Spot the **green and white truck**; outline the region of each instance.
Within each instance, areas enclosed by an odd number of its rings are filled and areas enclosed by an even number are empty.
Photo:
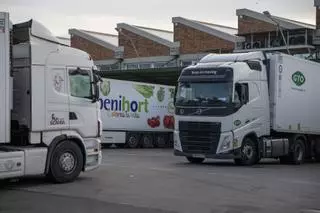
[[[320,64],[281,53],[249,52],[251,53],[227,54],[220,55],[210,54],[205,57],[196,65],[184,69],[179,77],[175,108],[174,152],[176,156],[183,156],[193,163],[201,163],[207,158],[231,158],[238,164],[251,165],[256,163],[263,158],[279,158],[281,162],[300,164],[306,159],[314,158],[320,161],[320,99],[318,87],[320,75]]]
[[[108,146],[115,144],[120,147],[136,148],[141,147],[147,148],[158,147],[162,148],[170,145],[173,140],[174,118],[174,102],[175,88],[171,86],[130,81],[118,80],[103,78],[103,82],[100,86],[100,107],[103,124],[102,142],[104,146]]]

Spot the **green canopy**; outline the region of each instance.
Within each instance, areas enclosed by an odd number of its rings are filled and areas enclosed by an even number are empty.
[[[124,80],[142,82],[156,84],[161,84],[175,86],[179,76],[183,68],[184,67],[172,67],[170,68],[152,68],[148,69],[132,70],[122,70],[104,71],[100,71],[99,73],[101,77],[106,78],[121,80]]]

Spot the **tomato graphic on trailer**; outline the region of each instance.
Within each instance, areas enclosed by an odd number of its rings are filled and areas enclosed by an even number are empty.
[[[175,124],[174,116],[170,115],[165,115],[163,119],[164,127],[170,129],[174,129],[174,122]]]
[[[148,121],[147,121],[149,126],[152,128],[156,128],[160,126],[160,116],[156,116],[158,117],[153,117],[148,119]]]

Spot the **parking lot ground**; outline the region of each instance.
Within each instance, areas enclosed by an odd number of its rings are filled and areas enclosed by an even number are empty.
[[[209,160],[201,165],[191,165],[183,158],[173,156],[172,150],[166,149],[149,149],[139,150],[117,149],[104,149],[103,154],[104,158],[101,167],[95,171],[81,174],[80,178],[75,182],[66,184],[52,184],[41,178],[19,180],[15,182],[0,181],[0,212],[33,212],[37,213],[64,212],[90,213],[103,212],[157,213],[155,212],[210,213],[220,212],[229,213],[252,212],[317,212],[320,208],[320,164],[308,163],[299,166],[287,165],[280,165],[278,161],[272,160],[266,160],[257,165],[250,167],[243,167],[235,166],[231,160]]]

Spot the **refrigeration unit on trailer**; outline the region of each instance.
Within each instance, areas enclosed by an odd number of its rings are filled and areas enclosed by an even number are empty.
[[[320,64],[281,53],[250,52],[237,54],[211,55],[206,56],[196,65],[185,68],[180,75],[175,104],[174,154],[178,156],[185,156],[190,162],[197,163],[203,162],[205,158],[233,158],[236,164],[242,164],[249,165],[257,163],[262,158],[279,158],[281,162],[299,164],[307,158],[320,160],[320,98],[318,88],[318,84],[320,77]]]
[[[118,146],[125,146],[132,148],[136,148],[141,146],[146,147],[166,147],[170,141],[171,137],[173,142],[174,108],[174,87],[170,86],[154,84],[150,84],[139,82],[128,81],[103,78],[103,82],[100,86],[100,106],[103,125],[103,131],[102,144],[107,145],[115,144]]]
[[[95,74],[93,62],[88,53],[59,44],[58,40],[41,24],[33,20],[24,23],[12,25],[8,13],[0,12],[0,132],[0,179],[39,175],[46,175],[56,182],[67,182],[72,181],[83,171],[89,171],[98,167],[101,161],[100,139],[101,135],[101,121],[98,103],[99,93],[98,82],[99,78]]]

